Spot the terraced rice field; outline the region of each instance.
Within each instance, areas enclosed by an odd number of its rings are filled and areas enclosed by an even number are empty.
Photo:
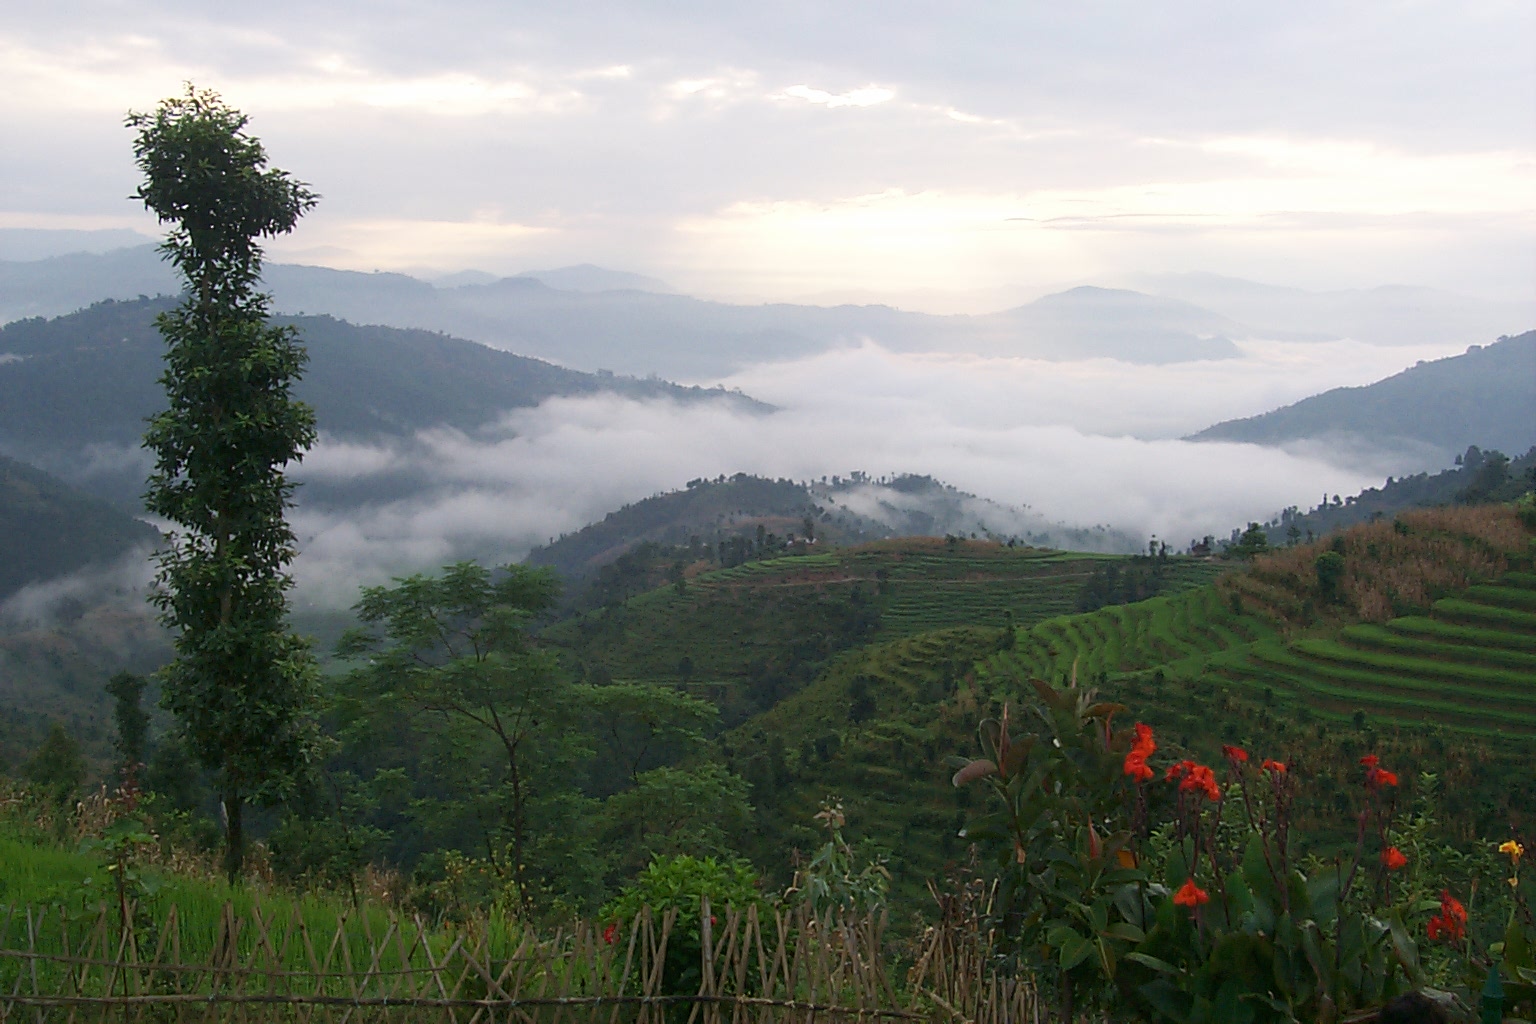
[[[759,587],[841,589],[861,584],[881,609],[881,637],[896,638],[964,624],[1001,627],[1011,612],[1017,625],[1025,626],[1073,612],[1080,592],[1095,570],[1106,562],[1125,561],[1125,556],[1006,547],[995,544],[967,542],[951,546],[942,541],[908,540],[810,555],[773,559],[701,575],[691,582],[704,593]],[[1166,564],[1166,593],[1177,593],[1204,585],[1230,568],[1219,563],[1177,558]]]
[[[1256,645],[1246,658],[1226,665],[1226,675],[1235,682],[1285,688],[1321,712],[1345,717],[1362,711],[1368,718],[1408,726],[1431,722],[1447,729],[1482,735],[1536,735],[1536,573],[1507,573],[1498,584],[1473,586],[1458,597],[1436,601],[1429,615],[1394,619],[1381,626],[1359,625],[1344,628],[1334,640],[1306,639],[1287,645]]]
[[[1094,679],[1160,667],[1180,676],[1219,676],[1234,684],[1309,707],[1321,717],[1348,719],[1362,712],[1371,720],[1410,727],[1430,722],[1447,729],[1480,735],[1536,735],[1536,573],[1510,572],[1496,584],[1473,586],[1457,597],[1438,600],[1429,616],[1402,617],[1381,625],[1348,625],[1332,637],[1285,640],[1259,616],[1233,613],[1214,588],[1040,622],[1022,635],[1016,651],[995,658],[989,671],[1061,680],[1076,666],[1080,678]]]
[[[1214,588],[1206,587],[1091,613],[1059,617],[1041,622],[1021,638],[1016,651],[1000,656],[993,669],[1057,680],[1070,674],[1075,663],[1079,677],[1092,679],[1116,673],[1135,671],[1209,656],[1273,637],[1275,633],[1260,618],[1232,614]]]

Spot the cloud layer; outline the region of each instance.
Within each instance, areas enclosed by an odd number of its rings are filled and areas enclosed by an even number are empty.
[[[327,200],[276,252],[284,258],[357,268],[513,271],[590,261],[656,274],[691,292],[760,298],[857,291],[910,302],[918,290],[1025,289],[1133,271],[1214,270],[1312,288],[1419,282],[1533,298],[1536,213],[1536,128],[1528,108],[1536,83],[1536,7],[1493,1],[1222,6],[1191,0],[1155,5],[936,5],[927,3],[730,5],[597,3],[535,7],[460,0],[434,7],[280,2],[238,8],[143,0],[88,0],[84,4],[28,6],[0,26],[0,132],[24,140],[0,169],[0,227],[154,227],[124,199],[137,183],[121,115],[177,92],[185,79],[216,88],[249,114],[277,163],[316,185]]]
[[[699,477],[744,472],[803,480],[860,470],[876,475],[923,472],[967,491],[1076,526],[1104,525],[1177,543],[1270,517],[1289,505],[1311,506],[1326,493],[1352,493],[1404,468],[1381,461],[1339,465],[1324,456],[1237,445],[1188,443],[1176,438],[1221,419],[1253,414],[1336,385],[1371,381],[1443,351],[1388,349],[1343,342],[1324,344],[1251,344],[1244,359],[1148,368],[1101,360],[1078,363],[893,354],[873,343],[800,361],[757,367],[728,382],[777,405],[780,411],[765,416],[739,413],[722,404],[679,405],[601,397],[553,400],[512,414],[474,435],[448,430],[422,431],[409,444],[379,447],[324,443],[307,458],[301,474],[319,495],[329,488],[392,480],[407,496],[342,511],[311,501],[293,519],[304,550],[296,570],[305,599],[337,606],[353,601],[357,586],[464,557],[516,559],[531,546],[594,521],[613,509]]]

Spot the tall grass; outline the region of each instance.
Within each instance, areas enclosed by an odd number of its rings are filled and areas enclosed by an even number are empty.
[[[1431,508],[1401,513],[1396,519],[1354,527],[1329,539],[1282,550],[1256,558],[1249,575],[1253,583],[1272,589],[1275,600],[1265,601],[1273,611],[1299,625],[1307,625],[1305,609],[1321,610],[1324,606],[1317,579],[1316,561],[1325,550],[1341,552],[1347,563],[1338,589],[1346,612],[1365,621],[1382,623],[1396,616],[1427,612],[1437,598],[1499,577],[1513,566],[1529,566],[1533,538],[1511,505]],[[1232,577],[1231,587],[1242,577]]]

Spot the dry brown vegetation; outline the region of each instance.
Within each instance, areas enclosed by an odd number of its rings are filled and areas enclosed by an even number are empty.
[[[1288,624],[1302,626],[1331,611],[1319,588],[1316,562],[1321,554],[1332,549],[1344,557],[1345,567],[1339,586],[1340,599],[1332,613],[1379,623],[1396,616],[1425,613],[1436,599],[1498,577],[1516,563],[1529,562],[1534,538],[1511,505],[1428,508],[1401,513],[1396,518],[1357,526],[1321,541],[1276,551],[1256,558],[1249,573],[1236,574],[1223,581],[1224,588]]]

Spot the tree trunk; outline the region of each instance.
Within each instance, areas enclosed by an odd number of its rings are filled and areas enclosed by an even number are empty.
[[[229,882],[232,886],[237,883],[242,873],[244,854],[243,822],[242,818],[243,801],[239,793],[228,793],[222,798],[225,814],[226,845],[224,857],[224,867]]]

